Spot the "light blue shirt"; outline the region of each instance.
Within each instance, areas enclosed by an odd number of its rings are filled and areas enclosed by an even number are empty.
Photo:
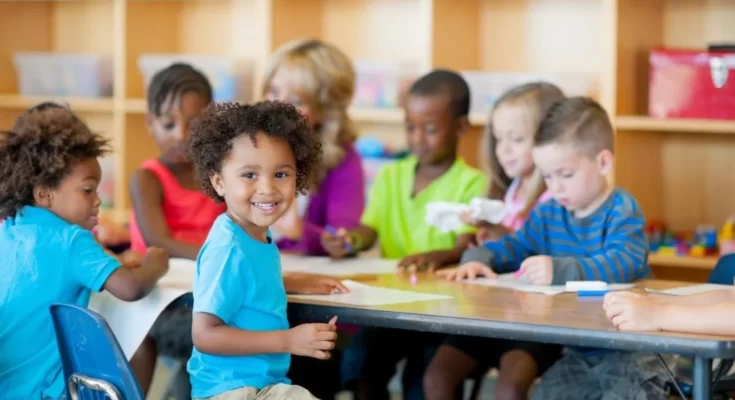
[[[87,308],[91,291],[100,291],[108,278],[120,265],[117,259],[105,253],[104,249],[96,242],[91,232],[76,225],[72,225],[44,208],[26,206],[14,217],[9,218],[0,224],[0,394],[3,399],[39,399],[42,395],[56,399],[61,396],[64,388],[63,372],[49,308],[52,303],[65,303]]]
[[[287,299],[282,279],[279,251],[274,243],[267,244],[253,239],[224,213],[217,218],[198,256],[193,286],[194,312],[213,314],[230,327],[252,331],[273,331],[289,329],[286,311]],[[290,354],[264,354],[240,356],[222,356],[203,353],[195,347],[188,365],[192,386],[192,398],[210,397],[242,387],[262,388],[279,383],[291,383],[286,377],[290,362]]]

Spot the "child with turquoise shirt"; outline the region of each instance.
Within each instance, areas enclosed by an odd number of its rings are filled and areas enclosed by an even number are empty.
[[[145,296],[168,269],[168,255],[161,249],[149,248],[142,262],[135,260],[124,262],[107,253],[90,232],[97,224],[100,205],[97,189],[101,179],[101,170],[98,158],[108,153],[108,140],[93,132],[67,108],[51,103],[43,103],[29,110],[20,116],[10,132],[0,132],[0,222],[0,253],[3,257],[0,285],[0,390],[4,399],[57,399],[66,397],[64,376],[49,308],[54,303],[64,303],[87,307],[92,291],[106,290],[122,300],[135,301]]]
[[[193,289],[194,302],[192,332],[194,350],[188,364],[193,398],[227,400],[284,398],[315,399],[304,387],[292,385],[287,376],[291,354],[328,360],[337,336],[335,318],[330,323],[304,324],[289,329],[286,292],[307,293],[348,291],[337,279],[311,275],[281,275],[280,256],[269,229],[289,208],[298,194],[303,194],[321,160],[321,143],[308,127],[306,119],[290,104],[265,101],[251,106],[228,103],[211,105],[203,117],[192,128],[189,151],[205,193],[216,201],[226,203],[227,211],[216,220],[197,258]]]

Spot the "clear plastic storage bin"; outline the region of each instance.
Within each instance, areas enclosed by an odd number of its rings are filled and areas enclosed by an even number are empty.
[[[113,82],[112,59],[107,56],[92,54],[41,52],[20,52],[14,54],[14,62],[19,80],[19,90],[21,95],[42,96],[96,97],[112,97]]]
[[[234,101],[238,99],[239,85],[241,78],[238,77],[237,69],[235,59],[228,57],[204,55],[174,54],[145,54],[140,56],[138,63],[139,68],[144,78],[145,89],[147,89],[150,81],[155,73],[167,67],[176,62],[180,62],[189,64],[206,76],[212,86],[213,92],[213,100],[218,102],[225,101]]]
[[[352,106],[360,108],[395,108],[401,106],[402,99],[411,84],[418,77],[417,69],[415,65],[402,63],[397,64],[376,62],[356,61],[354,64],[356,76],[356,88]]]
[[[568,96],[575,96],[592,95],[592,80],[583,74],[571,73],[542,73],[508,72],[468,71],[460,72],[469,85],[471,93],[471,100],[470,113],[488,113],[500,96],[509,89],[522,84],[538,81],[545,81],[557,85]]]

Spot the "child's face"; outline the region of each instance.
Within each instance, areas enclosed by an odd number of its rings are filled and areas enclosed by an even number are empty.
[[[258,132],[255,146],[247,134],[234,138],[229,156],[224,160],[220,174],[213,176],[211,182],[220,196],[224,197],[230,214],[246,231],[253,228],[252,237],[261,234],[288,210],[296,194],[296,167],[295,158],[289,143],[284,139],[271,137]]]
[[[305,91],[298,89],[289,83],[288,74],[288,70],[283,68],[279,68],[274,75],[267,87],[265,96],[266,100],[277,101],[288,103],[297,108],[299,112],[303,114],[307,119],[312,128],[320,124],[322,119],[318,109],[309,101]]]
[[[166,99],[161,108],[165,111],[160,117],[148,113],[147,120],[149,128],[161,152],[161,158],[172,164],[178,164],[187,163],[185,148],[185,142],[189,135],[189,126],[193,119],[201,114],[208,105],[207,97],[195,92],[186,92],[174,99]]]
[[[599,205],[598,201],[605,192],[608,186],[606,176],[612,168],[612,153],[606,149],[593,158],[579,151],[571,143],[552,143],[533,148],[533,158],[537,167],[540,171],[552,196],[562,205],[579,217],[587,216]]]
[[[61,218],[72,224],[78,225],[86,229],[90,230],[97,225],[100,200],[97,194],[97,190],[101,177],[101,170],[99,162],[95,157],[80,162],[75,165],[68,176],[62,180],[58,187],[53,189],[41,189],[35,195],[37,205],[48,209]]]
[[[452,115],[449,96],[441,94],[427,96],[419,95],[409,95],[406,107],[406,129],[408,136],[408,143],[410,150],[418,159],[421,165],[434,165],[456,155],[458,137],[464,129],[459,120]]]
[[[522,178],[532,173],[534,169],[534,164],[532,155],[534,130],[529,125],[526,113],[521,107],[512,105],[504,105],[497,108],[493,113],[492,128],[496,144],[495,155],[507,176],[511,178]]]

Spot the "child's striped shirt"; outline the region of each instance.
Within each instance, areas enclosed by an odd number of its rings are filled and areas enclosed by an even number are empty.
[[[547,255],[553,258],[553,284],[557,285],[576,280],[601,280],[607,282],[630,282],[647,277],[650,273],[648,262],[648,243],[644,233],[645,225],[643,214],[635,199],[627,192],[621,189],[615,189],[601,206],[588,217],[576,218],[558,202],[553,199],[537,206],[520,230],[497,241],[483,244],[492,254],[491,265],[494,271],[501,273],[516,271],[525,258],[536,255]]]

